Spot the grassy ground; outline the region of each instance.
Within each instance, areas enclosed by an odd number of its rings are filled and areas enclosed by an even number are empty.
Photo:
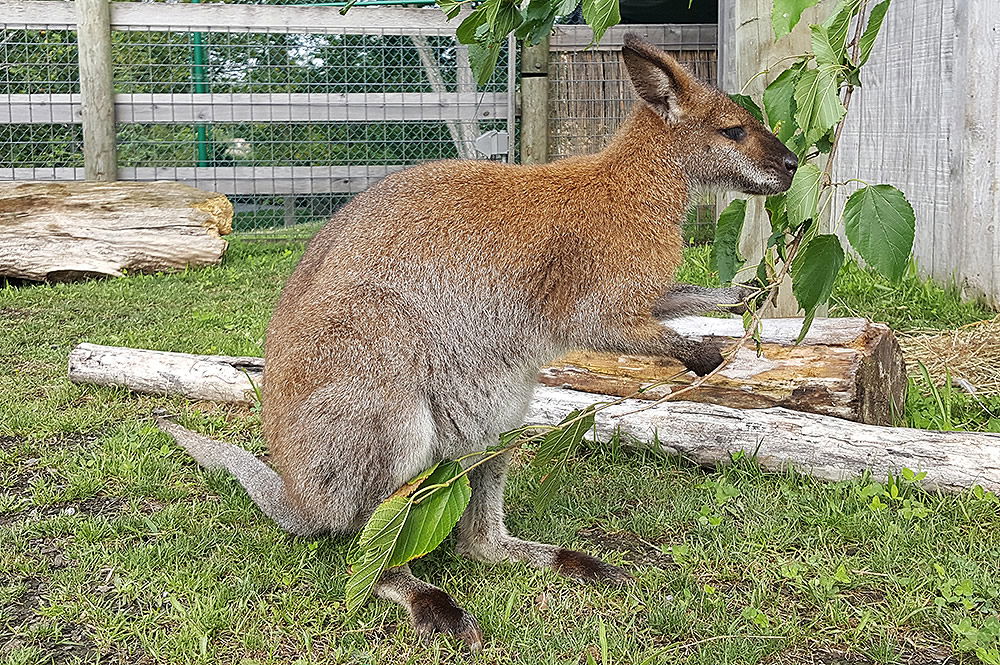
[[[0,662],[260,663],[425,663],[462,661],[445,639],[420,647],[397,608],[374,601],[348,624],[341,603],[348,540],[290,538],[264,519],[233,480],[202,472],[149,423],[149,413],[158,405],[182,414],[198,429],[262,452],[257,414],[250,410],[135,395],[122,390],[72,386],[65,378],[66,353],[79,341],[201,353],[259,354],[269,309],[302,248],[297,244],[235,242],[224,266],[169,276],[145,276],[75,285],[0,288],[0,562]],[[983,491],[945,497],[918,491],[905,478],[888,487],[869,480],[824,484],[792,474],[763,474],[747,459],[713,473],[612,443],[588,449],[575,465],[565,493],[546,515],[535,515],[529,499],[533,476],[519,465],[509,488],[510,526],[514,532],[591,551],[628,567],[639,579],[627,590],[587,587],[517,565],[487,565],[458,558],[447,545],[415,565],[416,572],[442,586],[479,617],[488,641],[479,663],[526,663],[1000,663],[1000,501]],[[852,266],[838,284],[835,313],[866,314],[902,326],[951,326],[988,314],[911,279],[901,288],[887,286]],[[707,280],[705,251],[691,250],[684,278]]]

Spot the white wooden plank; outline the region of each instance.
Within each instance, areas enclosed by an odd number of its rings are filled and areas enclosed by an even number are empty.
[[[395,35],[430,34],[453,35],[457,24],[448,22],[443,12],[436,8],[376,7],[355,7],[342,16],[338,7],[209,3],[166,3],[114,2],[111,8],[112,27],[117,30],[146,31],[168,31],[179,30],[255,32],[293,32],[302,33]],[[25,27],[75,30],[76,19],[72,2],[59,2],[52,0],[4,0],[0,5],[0,23],[9,27]]]
[[[189,124],[200,122],[365,122],[404,121],[470,121],[506,118],[506,98],[504,93],[416,93],[358,93],[336,94],[311,93],[181,94],[115,94],[116,122],[123,123]],[[79,94],[0,95],[0,124],[37,124],[60,123],[76,124],[81,122],[81,103]]]
[[[406,165],[382,165],[378,166],[319,166],[191,167],[127,167],[118,169],[118,179],[129,181],[153,181],[164,180],[177,181],[203,189],[231,195],[308,194],[349,194],[363,191],[390,173],[404,169]],[[15,168],[0,169],[0,180],[37,181],[81,180],[85,177],[83,168],[59,167],[55,168]]]

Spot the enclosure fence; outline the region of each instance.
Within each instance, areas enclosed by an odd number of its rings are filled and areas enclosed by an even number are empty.
[[[273,230],[325,218],[345,201],[391,172],[422,161],[455,157],[509,160],[513,155],[514,90],[511,85],[512,52],[503,52],[497,72],[485,86],[474,83],[467,48],[455,42],[454,29],[438,8],[354,7],[344,16],[335,7],[115,2],[111,6],[111,43],[118,178],[124,180],[175,180],[229,195],[235,205],[237,230]],[[85,177],[76,9],[73,2],[42,1],[0,2],[2,77],[0,81],[0,180],[79,180]]]

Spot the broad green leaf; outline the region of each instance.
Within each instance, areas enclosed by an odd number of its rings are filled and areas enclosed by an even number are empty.
[[[820,0],[774,0],[771,19],[776,38],[779,39],[790,32],[799,21],[804,10],[809,8],[817,4]]]
[[[574,12],[580,4],[581,0],[560,0],[556,6],[556,14],[559,16],[568,16]]]
[[[500,51],[502,47],[501,43],[496,43],[485,45],[478,43],[473,43],[469,45],[469,55],[470,65],[478,84],[483,85],[489,81],[495,70]]]
[[[485,6],[489,8],[486,15],[486,24],[490,26],[488,42],[499,43],[504,41],[507,37],[523,20],[517,4],[509,0],[490,0]]]
[[[820,183],[822,176],[822,172],[814,163],[808,162],[799,167],[794,176],[790,187],[786,194],[786,205],[788,222],[791,226],[796,227],[805,221],[816,217],[820,191]]]
[[[843,54],[843,48],[839,52],[831,42],[829,33],[826,27],[818,25],[810,25],[812,49],[818,66],[840,67]]]
[[[455,0],[435,0],[435,2],[447,16],[448,20],[455,18],[460,13],[462,5]]]
[[[621,20],[619,5],[619,0],[583,0],[583,17],[586,23],[591,26],[594,35],[592,43],[598,43],[608,28],[618,24]]]
[[[844,207],[844,216],[846,235],[851,245],[867,263],[891,280],[898,280],[904,273],[913,246],[915,223],[915,213],[901,191],[889,185],[882,184],[860,188],[849,197]]]
[[[744,264],[744,259],[739,256],[738,247],[745,216],[747,201],[743,199],[734,199],[720,214],[716,227],[715,239],[712,250],[713,262],[719,274],[720,281],[724,284],[729,284]]]
[[[840,100],[836,68],[824,66],[817,69],[806,69],[801,74],[795,88],[796,121],[803,130],[806,142],[811,145],[839,121],[847,111]]]
[[[544,437],[532,465],[544,469],[544,473],[536,490],[535,501],[536,511],[541,512],[550,503],[563,483],[569,458],[575,453],[585,435],[594,425],[595,407],[589,406],[584,409],[572,411],[558,426]]]
[[[795,88],[802,71],[802,65],[796,65],[785,70],[767,86],[763,94],[763,101],[769,126],[783,142],[789,140],[796,130],[798,126],[795,121]]]
[[[835,11],[823,25],[828,30],[829,43],[837,54],[842,57],[844,53],[847,35],[853,18],[861,9],[861,0],[841,0]]]
[[[479,6],[464,19],[459,25],[456,30],[456,37],[461,44],[475,44],[481,27],[487,26],[487,11],[490,5],[486,4]]]
[[[550,33],[557,16],[558,7],[547,0],[530,0],[525,11],[524,20],[516,30],[515,36],[528,44],[537,44]]]
[[[558,462],[568,459],[575,451],[588,431],[594,427],[595,413],[594,406],[583,409],[573,411],[554,429],[544,436],[532,464],[540,467],[548,465],[552,461]]]
[[[463,470],[462,464],[454,461],[442,461],[421,483],[412,498],[413,504],[392,554],[389,567],[401,565],[434,550],[452,530],[467,507],[471,496],[471,490],[467,474],[455,479]],[[421,492],[422,488],[450,482],[449,485]]]
[[[809,241],[794,260],[791,268],[793,293],[800,307],[808,313],[814,311],[816,307],[829,299],[835,279],[843,263],[845,256],[837,235],[816,235]]]
[[[764,123],[763,112],[753,99],[747,95],[737,94],[729,94],[730,99],[745,109],[759,121],[763,124]]]
[[[404,527],[411,505],[408,495],[397,493],[378,506],[362,531],[357,545],[358,551],[357,555],[351,563],[351,575],[347,581],[345,591],[345,600],[348,611],[353,611],[366,602],[384,571],[388,568],[397,541]]]
[[[859,40],[859,57],[858,66],[863,65],[867,62],[869,58],[876,39],[880,31],[891,0],[885,0],[872,8],[866,28]]]

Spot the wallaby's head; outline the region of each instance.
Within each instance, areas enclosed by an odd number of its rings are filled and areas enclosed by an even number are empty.
[[[662,143],[662,150],[679,160],[692,183],[729,188],[751,194],[776,194],[787,190],[798,165],[798,158],[760,122],[718,89],[699,80],[673,58],[633,33],[625,34],[622,54],[626,67],[640,99],[663,120],[662,132],[648,138]]]

